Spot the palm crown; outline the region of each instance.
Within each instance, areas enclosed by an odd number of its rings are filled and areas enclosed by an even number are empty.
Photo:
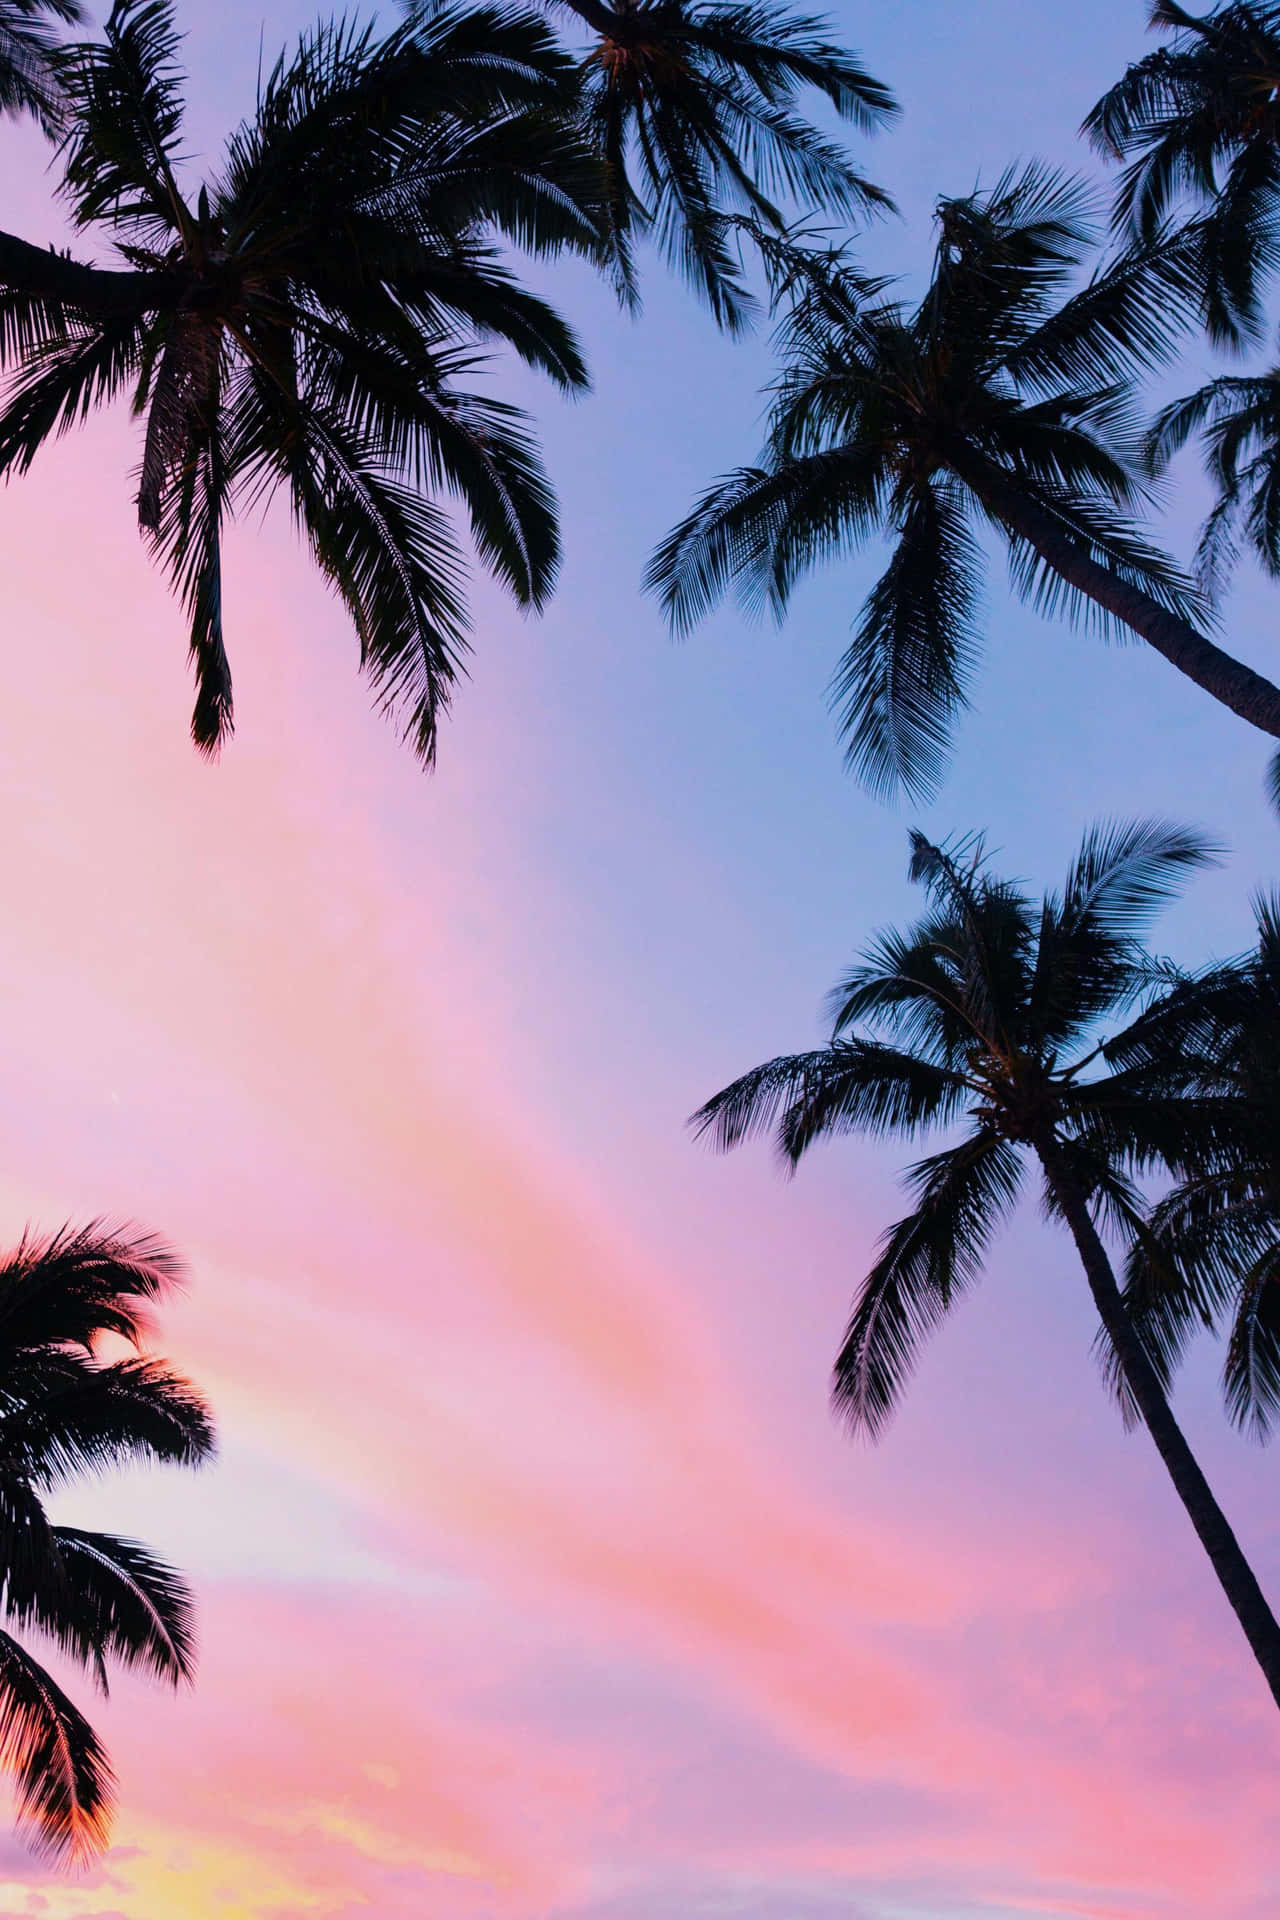
[[[721,1091],[694,1116],[693,1125],[723,1149],[767,1131],[790,1167],[820,1138],[858,1131],[914,1137],[944,1127],[960,1136],[908,1170],[912,1207],[885,1235],[857,1297],[835,1369],[834,1401],[853,1427],[876,1437],[893,1413],[924,1342],[981,1273],[991,1236],[1018,1197],[1029,1156],[1041,1170],[1046,1211],[1071,1231],[1100,1318],[1103,1367],[1129,1417],[1143,1420],[1280,1706],[1280,1628],[1169,1407],[1161,1358],[1134,1329],[1099,1228],[1162,1258],[1132,1174],[1155,1165],[1186,1171],[1215,1133],[1214,1115],[1141,1062],[1105,1071],[1103,1024],[1127,1008],[1151,981],[1140,939],[1154,910],[1211,851],[1198,834],[1156,823],[1098,828],[1087,836],[1061,892],[1036,902],[985,867],[980,841],[944,848],[912,835],[912,874],[929,891],[930,909],[913,928],[884,934],[832,994],[833,1032],[827,1047],[766,1062]]]
[[[781,224],[778,195],[846,217],[886,209],[890,199],[796,111],[801,89],[815,90],[846,120],[869,132],[897,114],[892,94],[832,39],[826,21],[768,4],[725,4],[723,0],[564,0],[598,38],[582,69],[585,110],[591,136],[609,166],[613,226],[626,259],[634,236],[647,233],[704,298],[721,324],[735,332],[749,319],[753,306],[734,251],[732,216],[743,212],[774,227]]]
[[[700,1110],[693,1124],[723,1149],[766,1131],[791,1167],[821,1138],[851,1132],[916,1135],[962,1125],[962,1138],[911,1169],[912,1211],[890,1231],[862,1289],[836,1369],[836,1401],[854,1426],[878,1435],[904,1387],[921,1341],[980,1272],[988,1241],[1020,1191],[1027,1151],[1047,1139],[1063,1147],[1093,1203],[1128,1235],[1142,1220],[1126,1171],[1167,1140],[1170,1112],[1146,1099],[1130,1077],[1097,1072],[1103,1024],[1140,994],[1149,976],[1138,936],[1154,911],[1210,851],[1198,834],[1157,823],[1098,829],[1087,836],[1061,893],[1035,903],[1020,888],[989,873],[980,840],[942,848],[913,833],[911,873],[930,892],[931,911],[905,932],[886,931],[831,994],[832,1041],[820,1050],[772,1060],[736,1081]]]
[[[1280,208],[1280,6],[1236,0],[1199,17],[1171,0],[1154,0],[1150,24],[1170,31],[1169,42],[1134,64],[1088,114],[1083,127],[1098,150],[1125,162],[1116,202],[1117,226],[1148,241],[1171,215],[1189,213],[1185,239],[1206,326],[1214,338],[1234,345],[1259,331],[1261,276],[1277,263],[1276,216]]]
[[[783,316],[777,333],[783,368],[776,385],[762,461],[719,480],[656,551],[647,576],[677,627],[688,627],[734,585],[747,606],[783,614],[797,579],[810,567],[887,532],[894,542],[889,566],[869,595],[833,686],[851,763],[874,789],[926,792],[936,783],[955,716],[964,703],[977,652],[983,524],[992,524],[1006,543],[1015,587],[1044,607],[1137,632],[1200,684],[1270,732],[1280,735],[1280,690],[1228,657],[1197,629],[1205,609],[1195,587],[1135,529],[1130,511],[1142,502],[1128,380],[1136,366],[1159,359],[1175,338],[1185,262],[1161,244],[1109,266],[1069,298],[1064,292],[1090,241],[1087,202],[1079,186],[1035,167],[1005,177],[988,193],[941,204],[935,269],[924,299],[911,311],[855,271],[847,259],[769,243]]]
[[[500,239],[537,253],[569,248],[600,259],[606,222],[601,169],[576,130],[574,69],[538,18],[502,10],[443,11],[382,40],[345,26],[319,27],[264,82],[256,115],[230,139],[221,171],[192,197],[179,184],[182,102],[169,0],[117,0],[101,43],[68,48],[59,65],[68,98],[63,189],[78,225],[108,234],[126,265],[119,311],[90,314],[51,295],[8,289],[0,299],[0,344],[17,371],[0,416],[0,472],[23,471],[45,439],[124,391],[145,423],[138,493],[139,521],[187,606],[197,686],[193,736],[212,750],[231,725],[231,685],[222,633],[221,532],[232,511],[283,488],[318,566],[346,604],[359,635],[362,663],[424,760],[434,755],[438,721],[465,651],[466,614],[461,553],[443,491],[461,499],[481,558],[524,606],[539,608],[553,584],[559,552],[554,500],[520,412],[471,389],[479,342],[499,340],[571,392],[587,380],[575,339],[553,310],[516,283],[497,249]]]
[[[185,1581],[145,1547],[116,1535],[51,1524],[45,1510],[45,1496],[78,1477],[136,1461],[196,1466],[214,1450],[211,1416],[193,1388],[161,1362],[135,1351],[149,1331],[151,1305],[173,1286],[178,1263],[159,1243],[90,1229],[22,1243],[0,1266],[0,1560],[3,1571],[2,1609],[9,1631],[0,1631],[0,1761],[16,1775],[19,1817],[45,1852],[79,1859],[105,1845],[115,1793],[110,1764],[93,1727],[15,1634],[39,1633],[88,1670],[105,1693],[110,1664],[139,1669],[175,1686],[192,1678],[194,1662],[193,1602]],[[103,1340],[135,1348],[125,1359],[104,1357]]]

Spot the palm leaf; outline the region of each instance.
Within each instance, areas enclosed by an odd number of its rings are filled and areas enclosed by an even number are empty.
[[[107,1757],[94,1731],[52,1678],[11,1636],[0,1632],[0,1762],[16,1778],[18,1823],[39,1851],[50,1857],[79,1863],[106,1845],[115,1800],[115,1783]]]
[[[849,763],[872,791],[886,797],[901,790],[919,798],[936,791],[956,716],[964,708],[976,657],[981,555],[968,527],[958,488],[938,482],[913,489],[903,510],[891,563],[866,600],[855,637],[838,670],[832,689]]]
[[[953,1119],[971,1094],[971,1084],[958,1073],[878,1042],[839,1039],[817,1052],[777,1058],[738,1079],[707,1102],[690,1120],[696,1136],[709,1135],[717,1150],[726,1151],[753,1137],[774,1131],[779,1154],[792,1168],[817,1138],[857,1131],[909,1133]]]
[[[181,1576],[139,1543],[106,1533],[59,1527],[51,1531],[58,1564],[57,1578],[39,1583],[21,1605],[8,1604],[9,1616],[19,1627],[43,1632],[66,1654],[93,1669],[104,1694],[108,1688],[107,1662],[142,1672],[176,1686],[193,1679],[195,1657],[194,1602],[190,1589]]]
[[[983,1126],[959,1145],[917,1164],[907,1175],[917,1206],[884,1235],[879,1255],[862,1286],[835,1366],[833,1401],[851,1428],[875,1439],[882,1433],[915,1366],[920,1348],[950,1310],[959,1294],[979,1276],[988,1239],[1017,1196],[1021,1170],[1016,1149]]]

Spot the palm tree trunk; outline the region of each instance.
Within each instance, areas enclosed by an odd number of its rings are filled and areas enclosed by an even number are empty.
[[[986,509],[1010,531],[1026,541],[1058,576],[1126,625],[1180,671],[1233,712],[1272,737],[1280,738],[1280,688],[1224,651],[1137,586],[1125,581],[1088,555],[1045,509],[1027,499],[1015,482],[995,467],[959,447],[947,450],[950,466]]]
[[[1033,1141],[1047,1180],[1075,1241],[1099,1316],[1116,1353],[1128,1387],[1276,1701],[1280,1707],[1280,1627],[1235,1536],[1172,1413],[1158,1376],[1126,1311],[1109,1258],[1089,1212],[1086,1195],[1067,1154],[1051,1131]]]
[[[138,315],[177,303],[183,284],[177,275],[96,268],[69,258],[49,248],[41,248],[8,233],[0,232],[0,285],[39,296],[55,299],[83,313],[100,317],[132,313]]]

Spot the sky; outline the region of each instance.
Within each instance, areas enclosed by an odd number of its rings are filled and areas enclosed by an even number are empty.
[[[730,345],[651,261],[636,324],[575,266],[537,275],[582,329],[596,390],[572,405],[511,374],[502,389],[535,408],[563,506],[567,564],[553,607],[534,624],[478,584],[473,667],[427,777],[371,707],[348,628],[278,514],[233,531],[226,566],[238,733],[216,766],[190,750],[183,625],[131,524],[132,423],[110,414],[50,450],[0,501],[6,639],[0,675],[0,1213],[3,1235],[106,1215],[162,1231],[189,1262],[190,1290],[164,1314],[162,1346],[212,1397],[222,1458],[198,1477],[139,1473],[63,1494],[60,1517],[139,1535],[189,1570],[201,1594],[201,1674],[180,1698],[129,1680],[91,1707],[121,1776],[116,1845],[85,1875],[56,1874],[0,1838],[0,1920],[1263,1920],[1280,1905],[1276,1714],[1147,1440],[1124,1432],[1092,1365],[1090,1304],[1068,1248],[1029,1204],[995,1246],[985,1281],[937,1338],[880,1446],[851,1443],[827,1411],[829,1365],[909,1149],[842,1143],[784,1182],[763,1147],[719,1160],[690,1143],[684,1117],[732,1076],[773,1053],[818,1042],[822,995],[875,928],[909,914],[905,829],[987,829],[1007,872],[1052,885],[1091,818],[1152,813],[1203,823],[1232,851],[1161,924],[1161,948],[1194,963],[1245,944],[1251,891],[1275,879],[1278,827],[1261,800],[1266,746],[1141,647],[1105,648],[1014,603],[998,561],[989,575],[987,660],[946,787],[927,810],[882,807],[845,775],[824,692],[876,555],[806,584],[783,632],[726,612],[677,646],[637,586],[650,548],[703,484],[756,449],[767,342]],[[837,12],[840,32],[904,101],[902,124],[859,154],[905,210],[861,242],[867,265],[920,283],[934,202],[1033,154],[1087,168],[1075,126],[1145,40],[1137,0],[904,0]],[[185,0],[193,151],[212,152],[251,99],[258,62],[306,23],[305,4]],[[1177,1410],[1265,1583],[1280,1595],[1273,1459],[1226,1427],[1210,1346],[1180,1381]],[[5,224],[40,240],[56,231],[39,142],[6,127]],[[1225,610],[1234,649],[1268,664],[1275,590],[1245,577]],[[1167,538],[1186,553],[1202,493],[1189,468],[1170,497]],[[1190,386],[1209,364],[1193,345],[1175,377]]]

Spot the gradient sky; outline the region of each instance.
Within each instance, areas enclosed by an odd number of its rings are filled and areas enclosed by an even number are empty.
[[[903,813],[875,805],[843,774],[823,690],[875,561],[835,569],[802,591],[783,634],[725,615],[676,648],[636,586],[647,551],[699,485],[755,449],[766,346],[731,347],[656,270],[637,326],[573,268],[542,276],[584,329],[597,391],[572,407],[513,377],[505,387],[536,405],[565,509],[564,586],[540,625],[479,589],[475,666],[427,779],[370,709],[349,631],[277,515],[232,536],[227,600],[239,733],[216,768],[191,753],[182,623],[130,525],[131,424],[111,416],[51,452],[0,503],[6,642],[0,688],[0,1217],[6,1233],[104,1214],[147,1222],[185,1250],[194,1280],[163,1341],[215,1400],[224,1458],[200,1479],[140,1476],[67,1495],[63,1515],[139,1533],[193,1572],[203,1597],[203,1672],[188,1698],[125,1682],[99,1714],[123,1782],[117,1846],[98,1870],[72,1880],[0,1841],[0,1918],[137,1920],[1263,1920],[1280,1909],[1280,1726],[1147,1441],[1123,1432],[1090,1362],[1090,1307],[1066,1246],[1028,1208],[997,1246],[987,1281],[934,1344],[899,1420],[876,1451],[847,1442],[826,1412],[827,1377],[852,1289],[896,1204],[894,1150],[833,1148],[786,1184],[760,1149],[718,1161],[688,1143],[683,1116],[738,1070],[817,1036],[821,995],[873,927],[909,911]],[[1090,817],[1142,811],[1203,821],[1234,851],[1162,925],[1161,944],[1189,961],[1244,943],[1250,888],[1275,877],[1276,827],[1260,800],[1265,747],[1142,648],[1105,648],[1012,604],[998,563],[990,575],[990,659],[930,829],[988,827],[1011,872],[1053,882]],[[910,0],[839,11],[841,31],[904,99],[905,121],[866,157],[909,216],[867,238],[868,264],[917,275],[928,261],[931,203],[1035,152],[1080,167],[1079,116],[1145,41],[1139,0]],[[1280,1594],[1273,1460],[1225,1428],[1206,1351],[1180,1385],[1178,1408],[1263,1578]],[[262,0],[188,1],[193,146],[213,149],[253,92]],[[53,232],[39,142],[6,129],[6,222],[39,239]],[[1233,645],[1266,663],[1280,601],[1246,580],[1228,610]],[[268,56],[311,12],[280,0],[262,29]],[[1189,475],[1169,535],[1185,552],[1198,492]]]

